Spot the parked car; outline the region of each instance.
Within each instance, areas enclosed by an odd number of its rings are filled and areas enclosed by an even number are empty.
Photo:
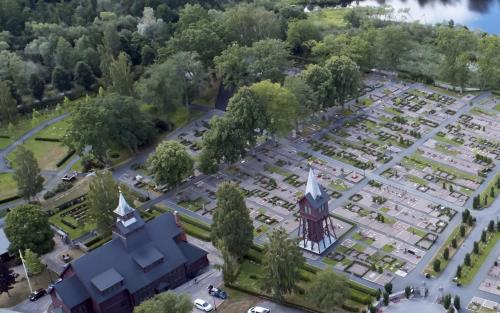
[[[45,295],[47,294],[46,290],[42,288],[39,289],[35,291],[29,296],[29,300],[33,302],[39,299]]]
[[[270,313],[270,310],[266,308],[258,306],[254,307],[251,307],[248,311],[247,313]]]
[[[228,298],[227,293],[223,290],[216,288],[211,285],[209,285],[208,288],[208,293],[213,296],[217,298],[222,299],[224,300]]]
[[[211,312],[213,309],[213,307],[207,302],[201,299],[196,299],[194,302],[195,307],[200,310],[206,312]]]

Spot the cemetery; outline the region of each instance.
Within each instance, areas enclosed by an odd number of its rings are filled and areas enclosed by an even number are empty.
[[[254,225],[254,242],[264,244],[270,231],[281,226],[293,237],[298,237],[300,218],[298,201],[304,196],[309,169],[313,168],[317,182],[325,188],[329,198],[329,207],[337,240],[332,247],[320,255],[304,252],[308,259],[322,262],[327,266],[362,278],[382,286],[398,277],[404,277],[418,266],[423,269],[427,264],[419,265],[429,251],[435,254],[434,244],[458,213],[455,207],[464,206],[474,192],[485,180],[485,175],[498,158],[498,143],[494,135],[483,131],[482,126],[496,128],[496,104],[484,101],[482,110],[460,114],[467,109],[469,95],[462,98],[441,93],[425,85],[390,81],[375,75],[368,75],[365,80],[359,99],[350,101],[346,112],[337,107],[325,111],[317,122],[308,123],[299,130],[276,142],[263,141],[240,162],[224,165],[217,174],[202,177],[196,172],[194,181],[172,191],[155,186],[143,163],[123,175],[122,180],[140,178],[135,187],[152,194],[166,193],[166,205],[172,203],[192,212],[203,220],[210,220],[217,206],[215,194],[220,183],[229,180],[236,182],[244,194]],[[210,128],[209,119],[223,112],[215,111],[177,131],[173,135],[194,158],[198,155],[203,134]],[[478,158],[473,149],[481,149],[486,152]],[[454,122],[439,127],[453,116]],[[336,123],[341,116],[345,117],[343,124]]]

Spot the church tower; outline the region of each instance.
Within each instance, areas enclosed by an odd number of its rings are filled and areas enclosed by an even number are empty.
[[[299,224],[298,233],[300,240],[299,246],[306,250],[318,254],[322,253],[336,241],[336,237],[328,206],[329,196],[324,187],[318,183],[314,172],[311,167],[309,173],[307,182],[305,195],[298,201],[299,207]]]

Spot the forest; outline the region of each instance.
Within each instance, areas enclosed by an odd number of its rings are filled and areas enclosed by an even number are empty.
[[[133,150],[147,142],[154,133],[153,128],[165,128],[171,114],[180,107],[189,112],[190,105],[211,102],[221,83],[229,90],[247,90],[240,97],[257,97],[271,106],[275,125],[266,125],[273,134],[283,134],[310,113],[329,106],[342,104],[348,97],[355,96],[359,82],[359,74],[374,68],[396,71],[401,78],[429,83],[440,81],[459,88],[472,87],[495,90],[500,84],[500,39],[496,36],[470,30],[451,21],[436,25],[391,21],[391,7],[325,9],[305,14],[303,5],[293,0],[266,0],[244,1],[216,0],[206,1],[164,0],[72,0],[62,1],[40,0],[3,0],[0,10],[0,127],[5,130],[20,118],[61,102],[64,98],[75,99],[87,96],[88,105],[79,106],[73,116],[73,126],[66,137],[67,144],[79,152],[87,145],[100,146],[99,138],[122,138],[119,144]],[[109,126],[95,131],[78,127],[79,123],[89,126],[99,122]],[[121,118],[132,113],[150,120]],[[125,136],[112,128],[128,129]],[[99,152],[95,157],[103,160],[106,152]],[[143,130],[140,134],[133,129],[139,125]],[[288,121],[276,118],[284,114],[288,117]],[[92,99],[97,93],[105,99]]]

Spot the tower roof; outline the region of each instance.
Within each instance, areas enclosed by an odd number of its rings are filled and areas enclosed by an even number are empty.
[[[127,202],[124,197],[120,189],[119,191],[119,202],[117,207],[113,212],[117,215],[121,217],[124,217],[135,211]]]
[[[308,194],[315,200],[319,197],[321,197],[322,193],[319,185],[316,179],[316,177],[312,168],[311,166],[309,173],[308,179],[306,187],[306,195]]]

